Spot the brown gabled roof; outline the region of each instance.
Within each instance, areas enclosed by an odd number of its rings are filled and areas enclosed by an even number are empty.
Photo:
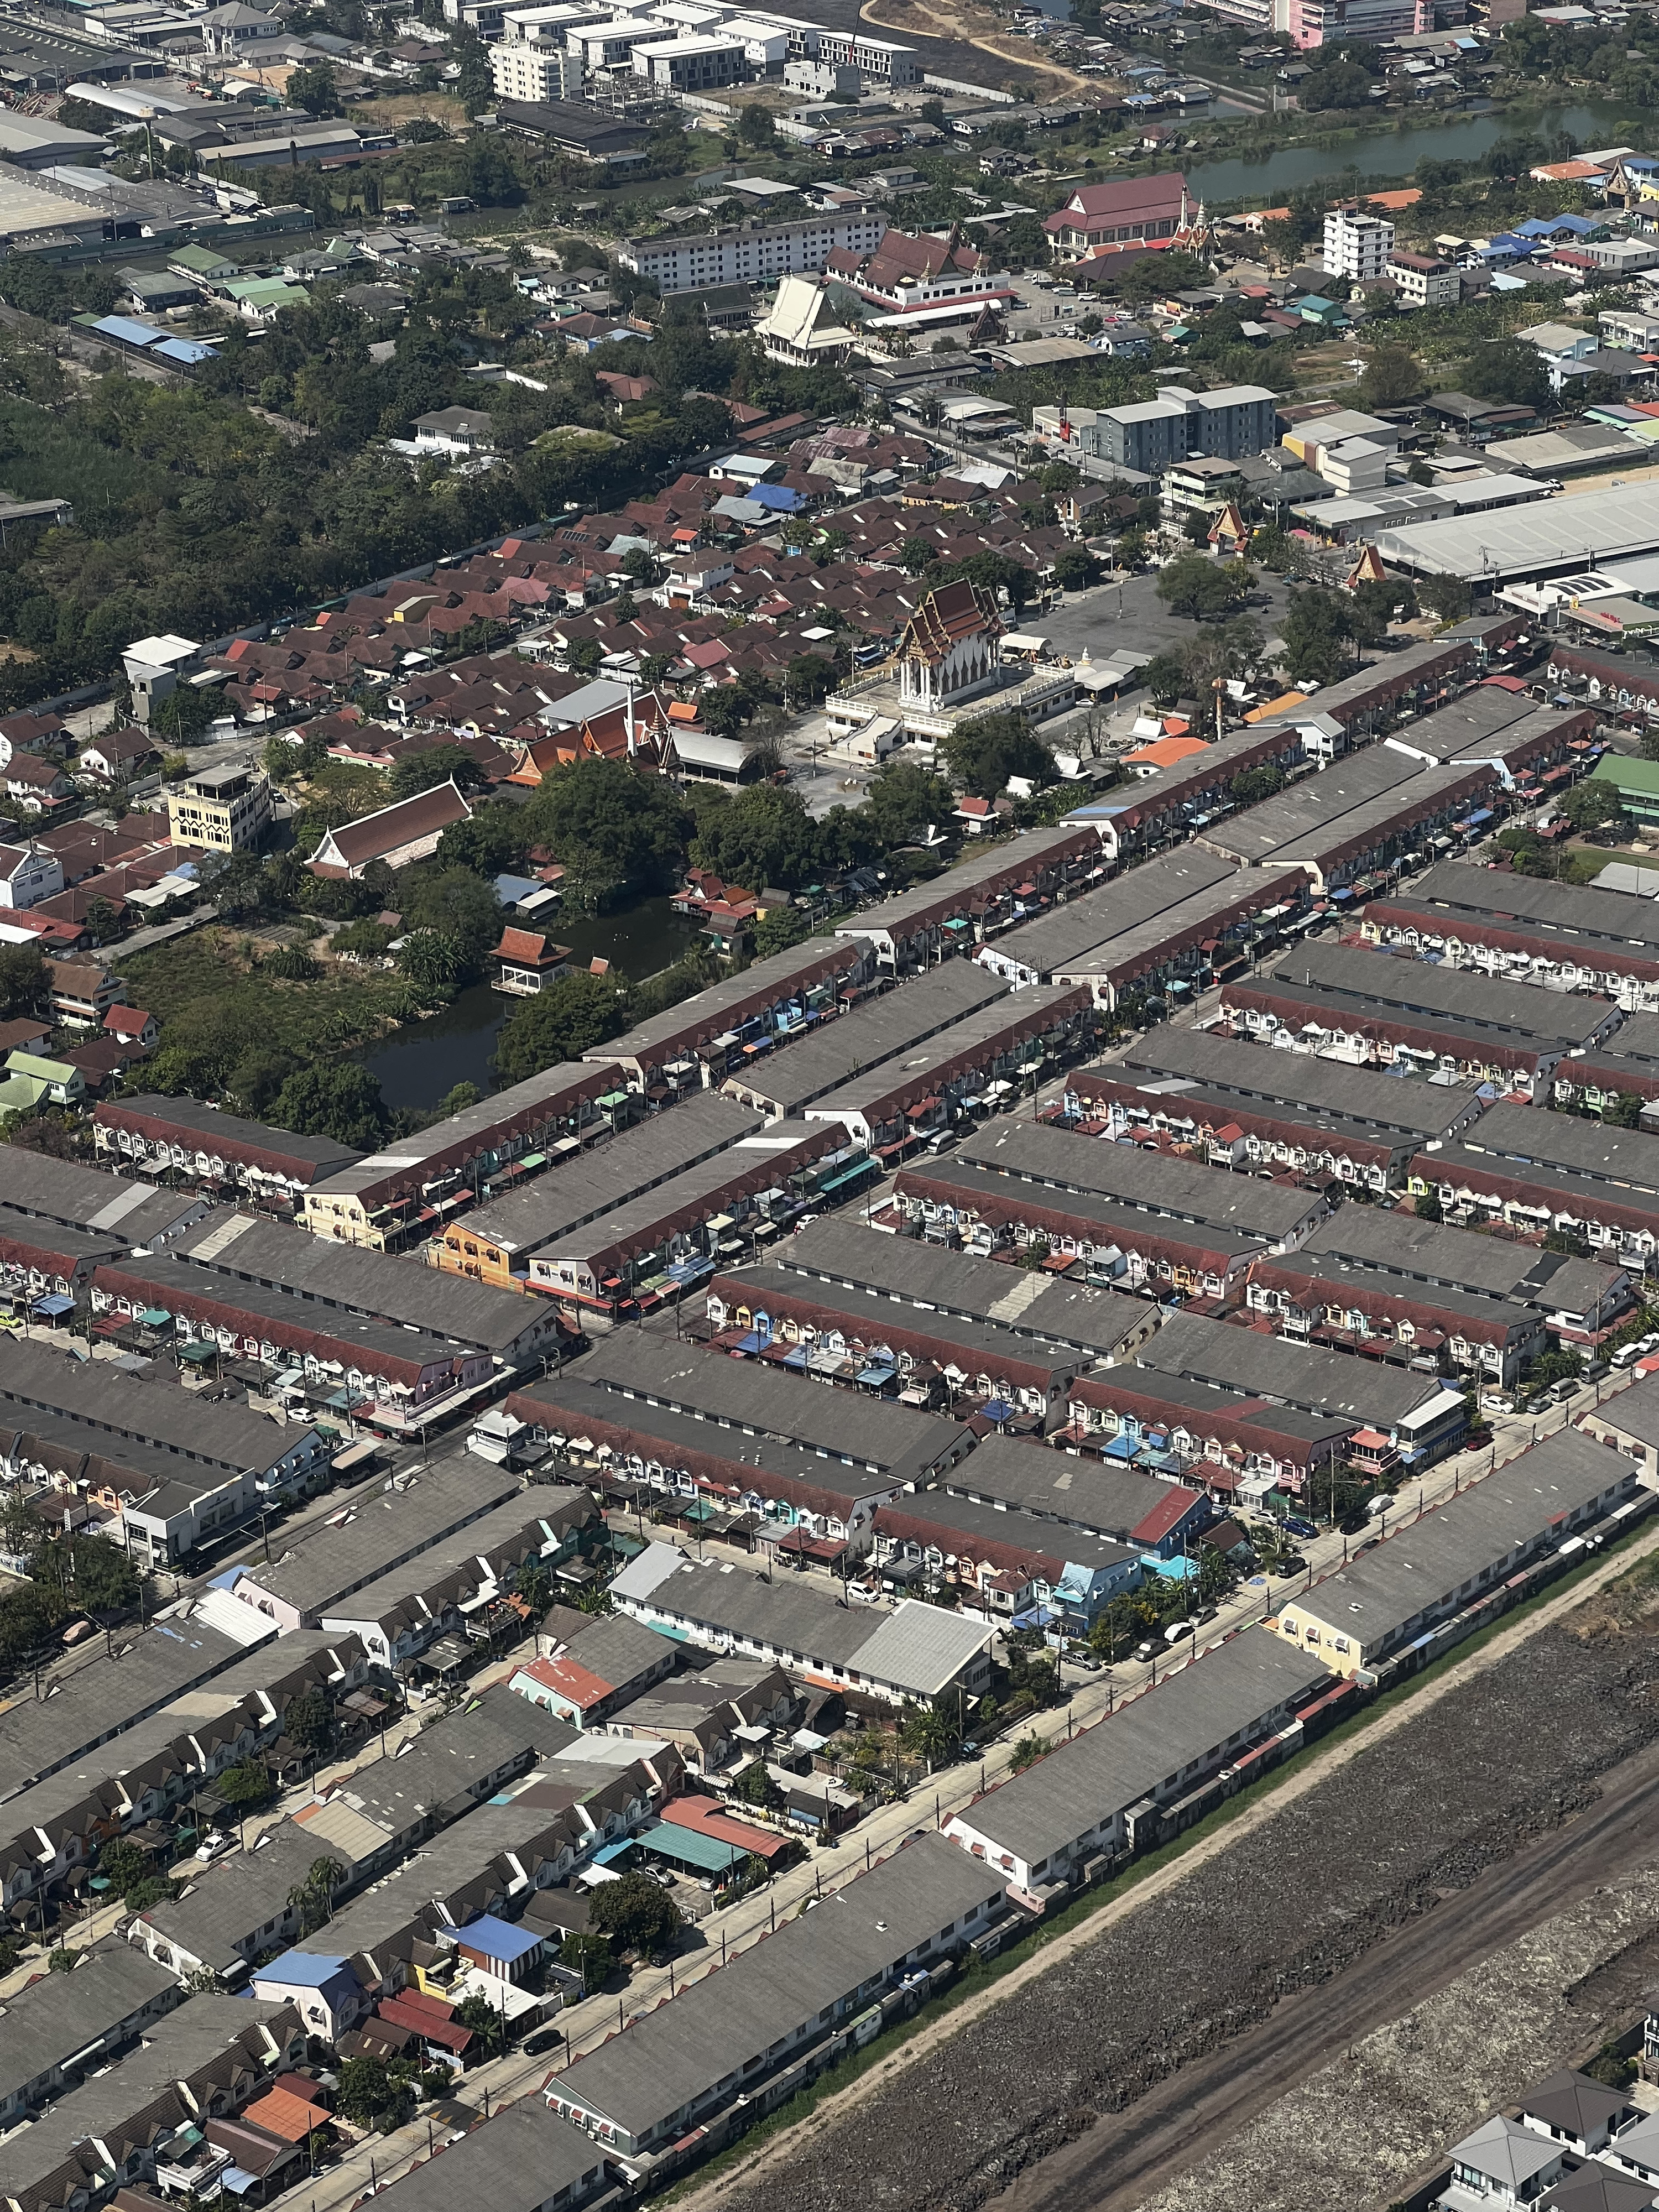
[[[357,867],[471,816],[472,807],[452,781],[334,830],[325,837],[323,844],[331,842],[343,865]]]
[[[964,579],[938,587],[926,597],[907,626],[899,648],[903,656],[938,663],[953,644],[975,635],[999,636],[1002,628],[990,598]]]

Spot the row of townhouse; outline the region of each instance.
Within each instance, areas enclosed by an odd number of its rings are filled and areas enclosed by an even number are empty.
[[[1659,1137],[1612,1128],[1570,1115],[1499,1106],[1462,1143],[1421,1152],[1413,1163],[1407,1187],[1413,1194],[1435,1195],[1449,1217],[1461,1221],[1498,1219],[1515,1228],[1583,1238],[1596,1258],[1638,1274],[1653,1270],[1659,1250]],[[1518,1125],[1511,1117],[1524,1110],[1528,1123]],[[1484,1122],[1497,1117],[1489,1133]]]
[[[219,1674],[210,1694],[185,1698],[179,1713],[163,1711],[137,1723],[79,1760],[73,1771],[60,1768],[9,1798],[0,1810],[4,1905],[8,1908],[60,1890],[66,1876],[88,1864],[105,1842],[178,1806],[197,1787],[279,1741],[289,1707],[315,1687],[345,1695],[368,1678],[368,1657],[357,1638],[319,1633],[296,1646],[254,1650]]]

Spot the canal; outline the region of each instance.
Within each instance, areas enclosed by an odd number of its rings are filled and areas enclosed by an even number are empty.
[[[1568,106],[1480,112],[1398,125],[1381,131],[1328,132],[1322,143],[1263,149],[1260,157],[1237,156],[1196,165],[1187,171],[1189,192],[1212,205],[1244,198],[1261,200],[1304,185],[1327,183],[1352,167],[1364,176],[1407,177],[1425,159],[1474,160],[1503,137],[1548,135],[1565,130],[1586,146],[1640,143],[1642,127],[1614,102],[1588,102]]]
[[[519,1001],[478,982],[459,994],[453,1003],[421,1021],[404,1025],[354,1056],[380,1081],[386,1106],[428,1111],[456,1085],[468,1081],[485,1093],[497,1087],[492,1061],[501,1029]],[[618,972],[636,981],[674,963],[697,940],[699,926],[673,915],[665,896],[612,915],[554,917],[545,927],[556,942],[571,946],[574,964],[585,967],[593,957],[605,957]]]

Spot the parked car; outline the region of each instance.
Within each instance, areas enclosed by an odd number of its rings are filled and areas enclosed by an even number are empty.
[[[1289,1533],[1305,1540],[1316,1538],[1319,1531],[1316,1524],[1304,1518],[1294,1516],[1286,1516],[1282,1524]]]
[[[1348,1515],[1339,1524],[1339,1531],[1346,1536],[1364,1532],[1370,1525],[1364,1512],[1354,1512]]]
[[[1516,1401],[1511,1393],[1499,1389],[1491,1389],[1482,1393],[1479,1402],[1481,1412],[1489,1414],[1499,1414],[1512,1413],[1516,1409]]]
[[[1170,1625],[1164,1630],[1164,1638],[1166,1644],[1172,1644],[1183,1638],[1191,1638],[1195,1635],[1195,1624],[1190,1620],[1182,1620]]]
[[[1296,1578],[1306,1571],[1307,1562],[1298,1555],[1291,1554],[1281,1557],[1276,1570],[1279,1578],[1288,1580]]]
[[[209,1833],[193,1854],[196,1861],[205,1863],[213,1862],[234,1848],[235,1839],[230,1836],[215,1832]]]
[[[538,2057],[556,2050],[562,2046],[565,2039],[561,2032],[552,2027],[540,2032],[527,2039],[522,2047],[524,2055]]]

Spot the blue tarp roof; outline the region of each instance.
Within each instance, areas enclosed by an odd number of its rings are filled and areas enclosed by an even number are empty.
[[[96,322],[93,327],[100,334],[129,344],[148,346],[159,341],[164,334],[155,327],[128,317],[109,316]]]
[[[514,1962],[537,1949],[544,1939],[534,1932],[489,1915],[483,1916],[458,1930],[459,1943],[494,1960]]]
[[[290,1949],[266,1966],[257,1970],[258,1978],[289,1985],[321,1989],[347,1966],[346,1958],[338,1954],[312,1954],[300,1949]]]
[[[763,483],[754,486],[749,495],[750,501],[780,512],[793,514],[798,510],[801,503],[799,494],[786,487]]]

